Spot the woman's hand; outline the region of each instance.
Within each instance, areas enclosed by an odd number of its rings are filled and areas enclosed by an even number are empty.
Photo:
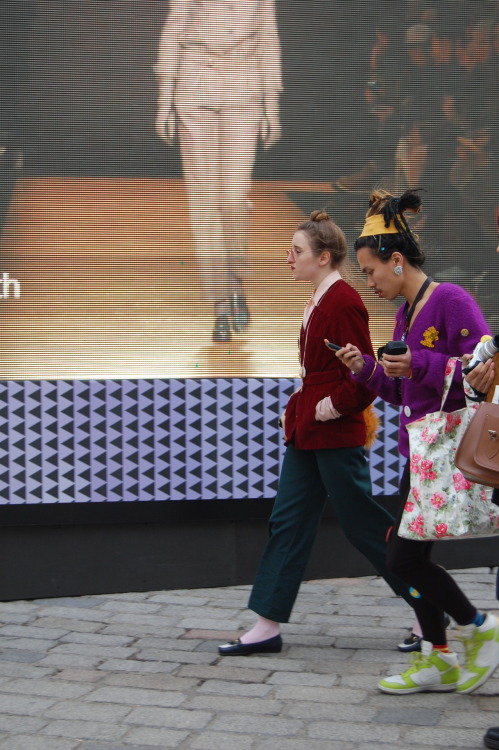
[[[491,387],[495,377],[495,363],[493,358],[492,358],[483,363],[480,363],[464,376],[466,381],[471,385],[473,389],[479,393],[486,394]],[[464,355],[462,359],[464,368],[470,359],[472,355]]]
[[[176,126],[176,114],[174,104],[174,89],[172,81],[160,79],[159,86],[159,90],[158,105],[155,124],[155,128],[157,135],[169,144],[173,142],[175,138]]]
[[[156,118],[155,126],[156,134],[168,144],[172,144],[175,139],[176,125],[176,116],[173,107],[167,104],[164,104],[159,106]]]
[[[383,368],[385,375],[391,378],[397,378],[410,377],[411,373],[411,363],[412,357],[410,349],[407,347],[407,352],[400,355],[383,354],[380,364]]]
[[[279,96],[278,92],[269,92],[264,96],[263,116],[260,125],[260,135],[264,148],[268,149],[280,140],[281,136],[281,128],[279,114]]]
[[[361,372],[365,365],[365,361],[359,349],[355,346],[349,343],[346,346],[336,351],[335,356],[354,373],[357,374]],[[325,338],[325,346],[330,342]]]

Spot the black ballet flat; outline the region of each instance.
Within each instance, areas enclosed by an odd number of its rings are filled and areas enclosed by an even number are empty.
[[[218,652],[222,655],[247,656],[256,653],[280,653],[282,649],[282,639],[280,634],[269,639],[260,642],[244,644],[239,639],[229,642],[218,647]]]
[[[245,296],[240,293],[233,293],[231,300],[231,321],[234,332],[238,333],[247,329],[250,321],[250,315]]]
[[[217,343],[225,343],[231,341],[231,331],[229,319],[227,315],[224,314],[216,316],[215,323],[212,334],[212,340]]]

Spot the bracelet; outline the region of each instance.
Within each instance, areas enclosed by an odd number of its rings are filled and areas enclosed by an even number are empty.
[[[375,361],[374,367],[371,373],[365,382],[368,383],[373,376],[377,368],[378,363],[376,362]]]

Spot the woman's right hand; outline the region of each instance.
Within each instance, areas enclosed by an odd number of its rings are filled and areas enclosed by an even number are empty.
[[[160,104],[157,113],[155,125],[156,134],[170,145],[175,140],[176,125],[176,118],[174,109],[170,103],[166,104]]]
[[[359,374],[365,365],[365,361],[361,352],[355,345],[348,343],[346,346],[335,352],[336,357],[355,374]],[[328,342],[326,338],[325,344],[327,347]]]

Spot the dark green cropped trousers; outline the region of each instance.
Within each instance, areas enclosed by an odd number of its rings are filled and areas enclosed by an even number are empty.
[[[331,500],[336,515],[348,540],[366,557],[394,591],[412,605],[413,601],[408,586],[389,572],[386,565],[386,535],[393,522],[393,517],[373,499],[370,475],[364,449],[360,447],[331,449],[297,450],[291,443],[286,449],[274,506],[269,522],[269,538],[260,563],[249,599],[249,608],[265,618],[279,622],[288,622],[298,592],[317,532],[326,501]]]

